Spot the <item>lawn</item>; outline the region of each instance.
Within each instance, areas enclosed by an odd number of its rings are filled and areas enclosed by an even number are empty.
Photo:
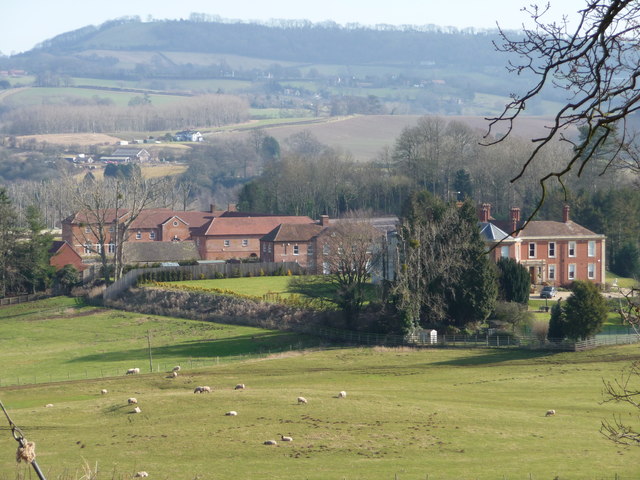
[[[480,480],[513,479],[565,480],[637,478],[637,450],[617,447],[598,434],[601,420],[626,411],[619,406],[601,403],[602,379],[614,379],[629,362],[640,357],[636,346],[627,346],[576,353],[551,354],[544,352],[506,350],[345,348],[313,352],[296,352],[264,359],[184,371],[174,380],[161,373],[23,387],[0,387],[0,395],[14,422],[20,426],[28,440],[36,442],[39,464],[50,479],[66,473],[69,479],[85,464],[99,467],[98,480],[127,479],[136,471],[145,470],[155,479],[336,479],[391,480],[395,479]],[[0,437],[0,472],[15,472],[14,441],[8,433]],[[57,365],[42,360],[38,348],[29,355],[40,361],[43,374]],[[292,436],[294,442],[265,447],[264,440]],[[136,396],[142,413],[133,414],[125,399]],[[194,386],[211,385],[212,394],[193,395]],[[14,479],[15,473],[0,473],[0,480]],[[295,397],[306,396],[308,404],[298,405]],[[239,382],[247,384],[245,391],[232,389]],[[335,398],[340,390],[347,390],[347,399]],[[544,417],[550,407],[558,413],[553,417]],[[229,409],[239,412],[237,417],[224,416]],[[61,337],[51,337],[51,345],[58,345]],[[41,321],[56,324],[59,318]],[[99,395],[103,387],[110,393]],[[24,344],[13,343],[23,351]]]

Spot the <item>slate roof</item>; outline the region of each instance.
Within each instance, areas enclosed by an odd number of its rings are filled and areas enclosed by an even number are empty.
[[[324,227],[316,224],[281,224],[260,239],[263,241],[278,242],[306,242],[311,240],[315,236],[322,231]]]
[[[570,220],[566,222],[550,221],[532,221],[527,224],[525,228],[516,235],[519,238],[555,238],[586,237],[603,238],[605,235],[598,234]],[[507,230],[511,229],[509,222],[494,222],[498,225]],[[521,221],[516,225],[521,229],[525,222]]]
[[[495,225],[489,222],[479,222],[480,232],[483,238],[487,242],[513,242],[517,240]]]
[[[316,224],[313,220],[306,216],[270,216],[266,217],[218,217],[213,219],[203,226],[198,232],[193,233],[197,235],[218,236],[263,236],[270,232],[279,225],[284,223],[291,224]]]
[[[163,242],[156,241],[152,242],[128,242],[123,247],[123,254],[127,263],[144,263],[167,262],[175,262],[193,260],[199,260],[200,256],[194,241],[170,242]]]

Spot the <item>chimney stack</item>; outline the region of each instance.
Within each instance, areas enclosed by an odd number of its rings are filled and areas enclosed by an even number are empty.
[[[487,203],[483,203],[481,208],[480,217],[480,221],[485,223],[489,221],[491,217],[491,213],[490,212],[491,208],[491,204]]]
[[[520,208],[516,207],[512,207],[510,211],[511,228],[511,232],[515,232],[517,230],[519,222],[520,222]]]
[[[215,207],[216,207],[214,203],[211,203],[210,206],[210,213],[214,213],[215,211]]]
[[[320,218],[320,225],[323,227],[329,226],[329,216],[327,215],[321,215]]]
[[[570,218],[569,219],[570,207],[567,203],[563,207],[563,222],[565,223],[569,222]]]

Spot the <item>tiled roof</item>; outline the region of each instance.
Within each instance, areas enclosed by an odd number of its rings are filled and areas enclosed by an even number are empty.
[[[48,251],[48,253],[53,254],[58,253],[62,247],[66,242],[64,241],[54,241],[53,240],[52,245]]]
[[[530,238],[534,237],[547,238],[552,237],[556,238],[565,237],[601,237],[604,235],[599,235],[584,227],[572,221],[565,222],[549,221],[532,221],[527,224],[525,228],[518,233],[517,237],[522,238]],[[518,226],[524,225],[524,222],[520,222]]]
[[[316,224],[281,224],[264,236],[261,240],[275,242],[306,242],[318,234],[324,227]]]
[[[92,211],[80,211],[64,219],[62,223],[72,223],[76,224],[85,223],[96,223],[96,217]],[[116,209],[105,209],[99,213],[104,216],[104,223],[113,223],[116,217]],[[129,214],[127,209],[118,209],[117,211],[119,220],[125,217]]]
[[[218,217],[210,221],[206,228],[201,229],[198,233],[200,235],[214,236],[253,235],[264,236],[276,227],[282,223],[293,224],[315,224],[311,218],[304,216],[269,216],[267,217]]]
[[[127,263],[133,263],[176,262],[180,261],[197,260],[201,259],[194,241],[170,242],[165,242],[155,241],[153,242],[127,242],[123,247],[123,253]]]

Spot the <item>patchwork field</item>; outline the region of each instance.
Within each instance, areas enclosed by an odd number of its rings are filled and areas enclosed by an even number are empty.
[[[126,479],[143,469],[153,478],[174,480],[250,478],[279,479],[478,479],[637,479],[638,450],[616,447],[599,434],[600,422],[615,413],[629,413],[617,405],[601,403],[602,379],[617,378],[622,368],[640,356],[636,345],[568,354],[507,350],[339,348],[283,352],[239,362],[200,367],[185,365],[177,378],[168,378],[166,371],[134,375],[0,388],[0,398],[27,438],[37,444],[38,462],[48,478],[80,479],[84,465],[100,470],[97,479]],[[216,356],[216,345],[227,344],[236,353],[248,348],[260,335],[277,336],[281,334],[205,323],[76,308],[64,300],[51,300],[29,307],[22,305],[0,310],[0,362],[14,372],[29,369],[43,375],[70,367],[106,365],[145,367],[147,330],[153,330],[152,353],[172,362],[194,352]],[[14,467],[15,442],[6,427],[0,441],[0,479],[8,480],[22,474],[29,478],[26,467]],[[264,440],[279,439],[281,434],[293,437],[293,442],[278,441],[278,446],[263,445]],[[200,385],[212,386],[213,393],[193,395],[193,389]],[[135,414],[126,400],[136,396],[141,413]],[[236,383],[246,383],[246,390],[233,390]],[[305,396],[308,404],[297,404],[296,397]],[[544,417],[550,407],[558,413],[552,417]],[[340,390],[347,390],[347,398],[337,399]],[[238,412],[238,416],[225,416],[230,409]]]

